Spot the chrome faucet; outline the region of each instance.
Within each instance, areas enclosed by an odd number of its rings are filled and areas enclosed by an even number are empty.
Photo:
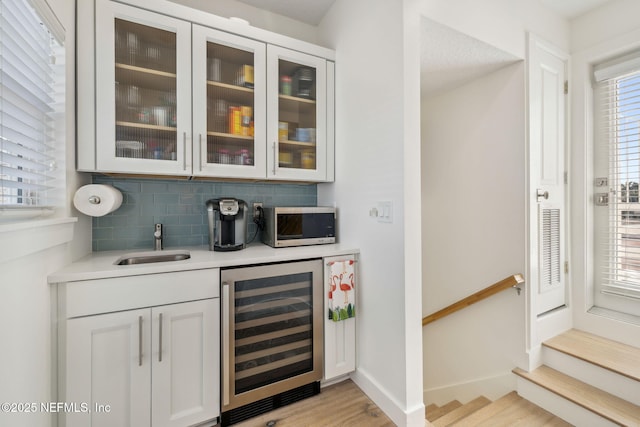
[[[155,229],[154,233],[155,243],[154,250],[162,250],[163,248],[163,225],[159,223],[155,223]]]

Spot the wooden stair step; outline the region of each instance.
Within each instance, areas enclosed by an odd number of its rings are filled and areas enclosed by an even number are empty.
[[[474,426],[482,422],[490,419],[496,414],[516,403],[520,398],[515,391],[513,391],[493,402],[493,403],[482,408],[455,423],[456,426]]]
[[[624,344],[578,330],[573,329],[566,332],[544,342],[543,345],[547,347],[585,361],[608,370],[635,380],[640,382],[640,348],[635,347]]]
[[[434,410],[430,411],[426,411],[426,419],[431,422],[452,411],[462,406],[462,403],[457,400],[452,400],[454,401],[449,402],[442,406]]]
[[[444,415],[433,421],[432,425],[437,427],[446,426],[463,418],[471,414],[481,408],[490,404],[492,402],[487,398],[482,395]]]
[[[492,427],[533,426],[540,427],[544,426],[555,427],[567,427],[572,426],[568,423],[521,397],[514,391],[504,396],[490,404],[481,408],[469,415],[449,425],[459,427],[476,427],[481,426]]]
[[[514,404],[493,415],[490,419],[478,424],[477,427],[495,427],[502,426],[506,427],[521,426],[534,426],[538,427],[545,426],[558,426],[567,427],[572,425],[555,416],[551,413],[523,398],[518,395],[519,399]]]
[[[439,406],[435,404],[430,404],[426,406],[425,410],[425,414],[436,410],[439,409]]]
[[[612,422],[625,426],[640,426],[640,407],[590,385],[543,365],[531,372],[527,372],[519,368],[512,370],[515,374],[584,408],[591,411]]]

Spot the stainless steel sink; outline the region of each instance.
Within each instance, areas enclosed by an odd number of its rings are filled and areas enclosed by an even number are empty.
[[[185,260],[191,258],[189,251],[172,251],[170,252],[145,252],[125,255],[116,260],[115,265],[129,265],[164,262],[171,262]]]

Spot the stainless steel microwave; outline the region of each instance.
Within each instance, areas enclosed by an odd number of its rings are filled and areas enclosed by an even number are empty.
[[[336,216],[336,209],[331,207],[264,207],[263,211],[265,220],[265,226],[262,232],[262,241],[273,247],[285,247],[335,243],[336,230],[335,226]]]

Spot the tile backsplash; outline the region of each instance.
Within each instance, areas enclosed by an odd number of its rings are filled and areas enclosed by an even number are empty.
[[[93,218],[93,234],[92,243],[93,251],[119,250],[123,249],[152,250],[154,245],[153,232],[155,223],[162,223],[164,228],[164,248],[169,249],[176,247],[208,245],[208,229],[205,202],[210,198],[232,197],[244,200],[250,208],[254,202],[261,202],[266,206],[313,206],[317,204],[317,188],[316,184],[251,183],[195,181],[124,178],[94,175],[92,183],[112,185],[123,193],[123,201],[121,207],[112,213],[101,217]],[[248,225],[247,238],[251,239],[255,234],[257,227],[250,219]],[[257,235],[256,242],[261,238]]]

